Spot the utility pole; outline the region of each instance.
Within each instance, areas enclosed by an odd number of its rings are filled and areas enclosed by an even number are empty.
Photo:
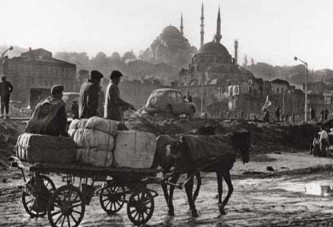
[[[307,114],[308,110],[307,106],[308,98],[307,89],[307,85],[308,69],[308,63],[299,58],[295,56],[294,59],[295,61],[299,61],[304,64],[305,68],[305,77],[304,82],[305,80],[304,90],[305,96],[304,113],[304,120],[306,124],[307,121]]]

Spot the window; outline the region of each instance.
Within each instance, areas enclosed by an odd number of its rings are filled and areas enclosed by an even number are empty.
[[[181,93],[177,92],[176,95],[176,103],[182,103],[182,97]]]

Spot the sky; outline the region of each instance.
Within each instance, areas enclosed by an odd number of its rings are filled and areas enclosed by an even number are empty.
[[[205,42],[211,41],[216,31],[216,23],[218,7],[221,9],[222,43],[233,57],[234,53],[233,43],[236,38],[239,42],[239,62],[242,63],[245,54],[256,62],[264,62],[275,65],[295,65],[294,55],[307,62],[310,69],[333,68],[333,61],[330,56],[333,51],[333,0],[328,0],[0,0],[0,45],[15,45],[26,48],[32,47],[33,49],[42,48],[55,52],[65,51],[72,52],[87,52],[90,57],[101,51],[109,55],[116,51],[122,54],[127,51],[132,50],[137,54],[142,50],[146,49],[168,24],[180,27],[180,15],[183,14],[184,20],[184,34],[191,44],[198,48],[200,44],[200,24],[201,5],[203,1],[205,12]]]

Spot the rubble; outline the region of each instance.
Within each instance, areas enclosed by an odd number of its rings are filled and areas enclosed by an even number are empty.
[[[260,122],[252,122],[232,120],[197,119],[189,120],[185,117],[173,117],[162,115],[151,116],[147,115],[131,114],[125,123],[129,129],[133,129],[150,132],[156,135],[166,134],[177,137],[203,127],[214,126],[216,134],[222,134],[232,132],[236,130],[243,129],[251,131],[252,153],[261,154],[259,153],[284,152],[292,152],[302,150],[308,150],[313,138],[314,134],[318,132],[319,128],[317,125],[313,124],[294,125],[266,123]],[[7,163],[7,158],[11,155],[15,154],[14,148],[16,143],[17,137],[23,132],[26,123],[19,120],[6,120],[0,119],[0,166],[5,165],[2,163]]]
[[[230,120],[224,120],[222,121],[210,119],[194,119],[190,121],[188,119],[179,117],[169,118],[162,116],[136,115],[132,115],[126,123],[129,128],[150,132],[156,134],[154,135],[167,134],[173,136],[179,136],[183,134],[188,133],[196,129],[203,127],[214,126],[216,134],[223,134],[232,132],[237,130],[244,129],[249,130],[251,133],[252,148],[255,153],[265,153],[285,151],[291,152],[299,150],[308,150],[309,146],[313,139],[313,136],[319,131],[319,127],[314,124],[303,124],[297,125],[257,122]]]
[[[24,131],[25,123],[21,123],[20,121],[8,120],[6,120],[0,119],[0,166],[4,166],[8,161],[8,159],[10,156],[15,154],[15,150],[14,150],[17,139],[20,134]]]

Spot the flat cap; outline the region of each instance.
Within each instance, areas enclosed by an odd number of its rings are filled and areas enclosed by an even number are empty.
[[[90,75],[91,79],[99,79],[103,78],[103,74],[96,70],[92,70]]]
[[[52,85],[51,92],[52,95],[62,92],[64,90],[64,86],[60,85],[54,85],[53,87]]]
[[[111,80],[113,78],[119,77],[123,77],[123,75],[120,71],[116,70],[112,71],[112,72],[110,76]]]

